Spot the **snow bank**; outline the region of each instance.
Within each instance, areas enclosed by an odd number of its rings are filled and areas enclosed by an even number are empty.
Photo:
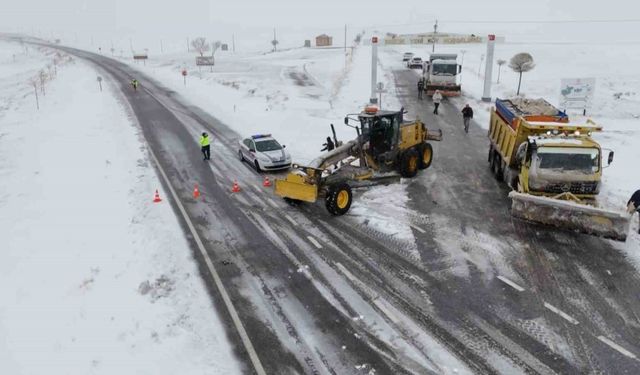
[[[102,81],[106,91],[100,93],[96,79],[96,72],[83,63],[74,62],[58,68],[58,76],[49,83],[39,112],[24,77],[35,75],[50,57],[44,51],[21,55],[20,46],[3,43],[0,47],[0,74],[2,103],[11,103],[0,108],[0,233],[3,243],[0,261],[0,372],[8,374],[91,373],[113,374],[240,373],[241,367],[235,360],[221,321],[213,308],[181,229],[168,203],[152,204],[153,192],[160,184],[150,164],[136,129],[116,99],[109,80]]]

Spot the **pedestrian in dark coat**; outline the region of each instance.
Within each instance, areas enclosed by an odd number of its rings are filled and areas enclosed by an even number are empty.
[[[424,85],[424,81],[422,77],[418,82],[417,84],[418,92],[418,98],[421,99],[423,98]]]
[[[466,133],[468,133],[470,122],[473,117],[473,111],[469,104],[466,104],[462,111],[464,125],[464,129]]]
[[[638,190],[633,193],[627,204],[627,208],[629,213],[633,215],[635,212],[639,212],[639,226],[638,233],[640,234],[640,190]]]

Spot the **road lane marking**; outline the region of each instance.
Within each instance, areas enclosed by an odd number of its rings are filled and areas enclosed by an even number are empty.
[[[263,208],[267,208],[267,206],[265,202],[256,195],[254,194],[248,194],[248,195],[253,201],[257,202],[259,206],[260,206]]]
[[[635,355],[604,336],[598,336],[597,338],[602,342],[609,346],[615,350],[628,357],[633,359],[637,359],[636,355]]]
[[[409,224],[410,227],[414,229],[423,234],[427,232],[423,229],[415,225],[411,224]]]
[[[579,324],[579,322],[575,319],[569,315],[552,305],[546,302],[544,302],[544,307],[559,315],[566,320],[575,325]]]
[[[266,199],[269,203],[270,204],[275,208],[277,209],[280,208],[271,198],[266,198]]]
[[[262,191],[259,187],[258,189],[258,186],[252,183],[253,184],[250,184],[254,189],[255,190],[257,191],[255,192],[262,193]]]
[[[266,375],[264,368],[247,333],[236,309],[215,267],[206,250],[202,241],[168,177],[150,146],[148,148],[149,152],[168,188],[195,241],[198,248],[205,261],[207,267],[224,302],[226,308],[239,335],[255,371],[259,375]]]
[[[284,217],[295,226],[298,226],[297,222],[293,221],[295,220],[289,216],[290,215],[284,214]]]
[[[321,249],[322,249],[322,245],[313,237],[311,236],[307,236],[308,239],[316,248]]]
[[[510,286],[519,292],[523,292],[525,289],[514,282],[510,280],[503,276],[500,275],[496,277],[506,284]]]

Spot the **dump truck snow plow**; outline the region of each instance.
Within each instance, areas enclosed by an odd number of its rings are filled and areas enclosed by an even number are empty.
[[[550,225],[560,228],[625,242],[629,230],[630,222],[630,216],[625,212],[617,212],[590,206],[572,199],[571,194],[560,194],[565,196],[547,197],[520,193],[513,191],[508,195],[512,200],[512,215],[525,220]]]

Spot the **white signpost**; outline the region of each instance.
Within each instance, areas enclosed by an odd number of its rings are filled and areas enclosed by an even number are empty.
[[[595,90],[596,80],[595,78],[579,78],[575,79],[562,79],[561,82],[560,99],[559,104],[562,110],[573,109],[579,109],[583,111],[583,115],[586,115],[586,112],[591,106]]]
[[[370,104],[376,104],[378,100],[376,95],[377,87],[377,67],[378,59],[377,55],[378,41],[378,36],[373,36],[371,40],[372,52],[371,78],[371,89]]]

